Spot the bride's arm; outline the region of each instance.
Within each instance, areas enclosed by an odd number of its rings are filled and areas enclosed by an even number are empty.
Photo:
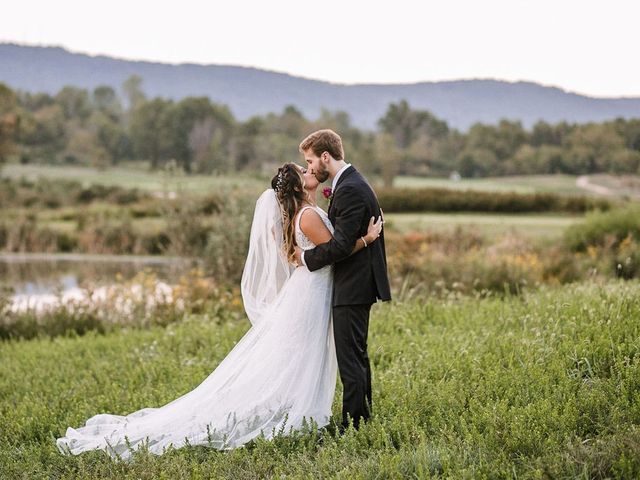
[[[300,228],[307,238],[316,245],[325,243],[332,239],[331,233],[322,220],[318,213],[311,209],[307,209],[302,214],[300,221]],[[380,233],[383,218],[379,218],[375,224],[373,216],[370,221],[367,234],[357,240],[351,254],[353,254],[364,248],[377,239]]]

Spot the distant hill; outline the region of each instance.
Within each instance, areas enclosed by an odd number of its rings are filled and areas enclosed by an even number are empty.
[[[503,118],[519,120],[528,128],[538,120],[579,122],[600,121],[621,117],[640,117],[640,97],[608,99],[584,96],[530,82],[509,82],[494,80],[467,80],[378,85],[367,84],[351,85],[336,84],[253,68],[220,65],[174,64],[122,60],[109,57],[74,53],[59,47],[37,47],[0,43],[0,81],[15,89],[55,93],[66,84],[91,89],[103,83],[119,89],[123,81],[134,73],[144,78],[143,88],[149,97],[160,96],[178,99],[188,96],[209,96],[212,101],[227,104],[238,119],[244,120],[253,115],[281,111],[287,105],[293,104],[309,118],[315,119],[322,108],[348,111],[354,125],[362,128],[373,129],[389,104],[406,98],[412,108],[427,109],[456,128],[465,130],[475,122],[494,124]]]

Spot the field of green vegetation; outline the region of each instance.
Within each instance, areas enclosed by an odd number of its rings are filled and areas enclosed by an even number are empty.
[[[610,281],[553,288],[544,288],[515,297],[479,299],[454,295],[440,300],[408,296],[391,305],[374,306],[369,337],[374,379],[374,416],[370,423],[341,437],[326,436],[321,444],[313,431],[279,438],[272,442],[258,441],[228,453],[201,447],[185,447],[158,457],[142,452],[130,464],[113,461],[102,452],[90,452],[77,457],[61,456],[55,446],[55,438],[63,434],[67,426],[76,426],[98,412],[126,413],[144,407],[162,405],[196,386],[217,365],[248,328],[248,321],[229,321],[207,313],[189,315],[178,323],[141,329],[117,329],[106,333],[0,343],[0,478],[143,478],[433,478],[639,478],[640,468],[640,300],[638,282]],[[334,414],[339,414],[340,392],[334,400]]]
[[[214,193],[222,187],[229,188],[266,188],[269,184],[270,176],[251,175],[246,173],[235,175],[228,174],[222,175],[186,175],[179,170],[149,171],[147,164],[116,167],[101,169],[83,166],[23,165],[12,163],[2,167],[1,176],[16,180],[24,178],[34,182],[39,179],[77,181],[84,185],[96,185],[115,186],[123,188],[136,188],[141,190],[160,193],[181,191],[198,194]]]
[[[553,175],[536,175],[472,178],[464,178],[456,181],[448,179],[408,176],[399,176],[394,179],[394,186],[402,188],[446,188],[464,190],[473,190],[495,192],[540,193],[554,193],[576,195],[586,194],[584,190],[576,186],[576,176],[559,174]]]
[[[423,189],[383,189],[378,190],[379,199],[388,216],[387,233],[390,271],[398,289],[418,287],[431,291],[516,291],[523,286],[544,283],[566,283],[594,276],[636,278],[640,271],[638,212],[631,202],[613,201],[551,193],[520,193]],[[124,167],[101,171],[85,168],[45,167],[26,176],[29,166],[6,165],[0,185],[0,250],[10,253],[32,252],[133,255],[173,255],[197,259],[204,264],[207,275],[234,286],[241,274],[255,199],[269,181],[264,178],[241,176],[184,176],[169,172],[155,173]],[[596,218],[597,241],[584,248],[566,240],[571,230],[580,229],[591,217]],[[120,186],[128,176],[134,188]],[[582,213],[601,208],[605,213]],[[320,205],[326,207],[326,201],[320,198]]]
[[[159,406],[190,390],[209,374],[248,329],[238,289],[254,199],[269,181],[258,176],[189,176],[124,167],[104,169],[6,165],[0,183],[0,249],[9,252],[175,255],[197,259],[202,268],[175,280],[169,300],[150,306],[139,300],[155,293],[158,279],[144,272],[129,281],[118,281],[103,301],[83,300],[45,312],[11,310],[7,295],[0,290],[0,478],[559,478],[637,478],[640,474],[640,294],[640,207],[630,202],[601,203],[606,209],[577,214],[571,208],[598,205],[565,192],[536,190],[519,193],[453,192],[446,197],[424,189],[380,189],[398,208],[385,219],[388,263],[395,302],[374,306],[368,346],[374,369],[374,419],[364,427],[337,438],[308,431],[266,442],[259,440],[229,453],[202,447],[181,448],[158,457],[140,451],[132,464],[113,462],[100,451],[67,458],[58,453],[54,439],[98,412],[125,413],[147,406]],[[427,212],[403,213],[402,207],[436,199],[442,208],[467,205],[506,209],[515,204],[514,213]],[[338,385],[333,414],[339,414],[341,389]],[[525,214],[530,205],[544,209]]]
[[[450,233],[460,228],[471,229],[488,238],[493,239],[508,234],[515,234],[534,239],[557,239],[561,237],[568,227],[582,221],[584,217],[577,215],[529,214],[508,214],[460,213],[426,213],[392,213],[386,214],[387,227],[401,233],[416,232],[427,232]]]
[[[527,130],[520,122],[503,120],[497,125],[474,124],[467,133],[455,130],[426,110],[414,110],[404,101],[390,105],[374,133],[357,130],[342,112],[323,112],[318,122],[306,119],[295,107],[239,122],[226,107],[204,97],[173,100],[145,97],[140,76],[125,81],[126,100],[108,85],[90,91],[68,85],[55,94],[16,92],[0,83],[2,138],[0,142],[0,251],[8,257],[34,252],[75,256],[176,256],[198,267],[165,284],[145,270],[126,280],[118,272],[109,285],[81,284],[78,299],[43,310],[15,309],[7,265],[0,262],[0,478],[113,479],[269,478],[640,479],[640,204],[640,119],[580,124],[538,122]],[[338,438],[309,431],[252,443],[228,453],[190,445],[158,457],[138,451],[132,463],[114,462],[101,451],[68,458],[56,450],[55,439],[99,412],[125,414],[143,407],[161,406],[195,387],[215,368],[248,329],[238,286],[244,263],[254,203],[279,163],[300,160],[298,144],[309,132],[326,127],[341,132],[347,157],[372,180],[387,216],[385,236],[394,303],[374,306],[368,342],[374,377],[374,414],[371,422]],[[332,410],[338,416],[342,395],[339,387]],[[455,170],[464,177],[457,182],[446,179]]]
[[[210,193],[221,187],[254,187],[259,189],[268,183],[269,175],[241,173],[237,174],[213,175],[194,174],[188,175],[178,171],[150,171],[145,163],[131,163],[119,166],[100,169],[84,166],[26,165],[12,163],[4,166],[1,173],[5,177],[16,179],[24,178],[34,181],[39,178],[73,180],[86,184],[97,184],[127,188],[138,188],[143,190],[156,192],[181,190],[201,194]],[[554,193],[564,195],[595,195],[576,184],[577,176],[562,174],[550,174],[548,175],[530,175],[472,178],[466,178],[456,181],[445,178],[406,176],[397,176],[392,184],[397,188],[440,188],[492,192],[514,192],[523,194],[542,193]],[[594,184],[614,189],[618,195],[637,195],[640,191],[640,177],[629,175],[623,177],[601,174],[589,176]],[[382,179],[374,176],[370,178],[375,186],[382,186]]]

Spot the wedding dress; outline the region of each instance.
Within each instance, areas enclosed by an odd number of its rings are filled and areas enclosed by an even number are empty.
[[[292,268],[282,254],[282,220],[274,191],[266,190],[257,202],[252,225],[249,252],[242,277],[242,297],[252,326],[213,372],[198,387],[160,408],[145,408],[124,416],[104,413],[92,416],[83,427],[67,429],[65,436],[56,440],[60,452],[75,454],[94,449],[104,450],[113,457],[129,459],[133,451],[144,445],[154,454],[161,454],[168,446],[204,445],[223,450],[236,448],[261,435],[268,439],[280,433],[286,434],[314,421],[320,428],[329,422],[336,384],[337,364],[331,321],[332,272],[331,265],[312,273],[305,268]],[[303,249],[313,248],[314,244],[301,232],[299,225],[300,213],[295,220],[296,243]],[[304,207],[315,209],[332,232],[333,228],[325,212],[317,207]]]

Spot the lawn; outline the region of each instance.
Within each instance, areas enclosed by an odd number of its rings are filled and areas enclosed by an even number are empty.
[[[268,187],[268,178],[257,175],[185,175],[180,172],[152,172],[140,166],[130,167],[114,167],[102,170],[90,167],[70,166],[28,165],[8,164],[2,168],[2,176],[18,179],[23,177],[32,180],[39,178],[75,180],[88,185],[92,184],[115,185],[124,188],[136,188],[156,192],[186,191],[200,194],[213,192],[222,187],[239,188],[253,188]]]
[[[576,186],[576,176],[557,174],[559,175],[539,175],[472,178],[465,178],[455,181],[444,178],[410,177],[412,176],[397,177],[394,182],[394,187],[417,188],[446,188],[462,190],[494,191],[499,192],[535,193],[539,192],[578,195],[589,193]]]
[[[582,221],[583,216],[563,215],[531,214],[511,215],[460,213],[393,213],[384,215],[387,222],[386,228],[402,233],[415,232],[445,232],[449,233],[458,228],[472,229],[491,239],[513,232],[528,238],[559,238],[569,226]],[[134,231],[150,233],[163,231],[167,225],[167,218],[159,217],[131,219]],[[73,233],[77,227],[77,222],[73,220],[47,219],[47,215],[39,215],[39,224],[59,232]],[[113,222],[118,223],[117,217]]]
[[[66,478],[71,479],[122,478],[431,478],[639,478],[640,466],[640,283],[611,282],[600,284],[576,284],[558,288],[547,287],[516,297],[475,299],[469,297],[444,299],[420,298],[397,299],[393,304],[374,306],[368,345],[373,368],[374,418],[365,426],[336,439],[327,436],[321,445],[312,433],[257,442],[230,452],[220,452],[204,447],[185,447],[158,457],[141,452],[131,464],[113,462],[102,452],[90,452],[77,457],[60,456],[53,439],[98,412],[126,413],[144,407],[162,405],[196,386],[218,364],[248,328],[248,322],[219,322],[206,315],[193,316],[180,323],[140,330],[116,330],[106,335],[0,342],[0,478]],[[334,401],[334,414],[339,414],[340,394]]]
[[[35,179],[39,177],[54,179],[71,179],[89,184],[93,183],[120,186],[124,188],[139,188],[153,191],[174,190],[179,187],[187,191],[202,193],[221,186],[255,186],[268,184],[268,176],[232,175],[215,176],[205,175],[193,175],[187,176],[183,174],[160,172],[151,172],[141,166],[123,167],[114,167],[102,170],[89,167],[71,166],[27,165],[9,164],[2,168],[2,175],[6,177]],[[534,175],[472,179],[463,179],[456,182],[448,179],[404,176],[397,177],[394,183],[394,187],[467,189],[485,191],[515,191],[519,193],[545,192],[581,194],[586,192],[575,185],[576,177],[568,175]],[[378,183],[374,177],[373,183]]]
[[[443,213],[391,213],[385,215],[385,219],[389,223],[385,226],[401,233],[414,232],[450,232],[459,227],[472,229],[491,239],[512,232],[532,239],[545,238],[560,238],[568,226],[582,221],[583,217],[575,215],[525,214],[517,214],[509,215],[505,214]]]
[[[403,176],[397,177],[394,182],[394,187],[409,188],[446,188],[460,190],[470,190],[496,192],[514,192],[523,194],[540,193],[551,193],[563,195],[580,195],[603,196],[590,190],[577,186],[577,176],[558,174],[552,175],[530,175],[495,177],[479,178],[465,178],[455,181],[444,178],[434,178]],[[640,199],[640,176],[635,175],[621,175],[597,174],[588,176],[588,183],[611,190],[606,197]]]

